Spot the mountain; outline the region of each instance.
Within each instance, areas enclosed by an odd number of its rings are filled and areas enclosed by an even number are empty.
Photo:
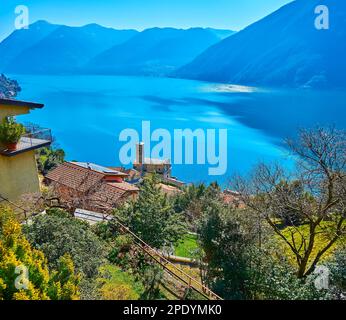
[[[234,35],[227,38],[206,50],[193,61],[179,69],[174,75],[178,77],[210,81],[251,85],[266,86],[311,87],[346,87],[346,82],[346,27],[346,1],[334,0],[324,0],[323,4],[329,7],[330,28],[326,30],[318,30],[315,26],[316,17],[315,8],[321,4],[321,0],[296,0],[281,8],[258,22],[253,24]]]
[[[6,77],[5,75],[1,74],[0,75],[0,98],[13,98],[17,96],[17,93],[21,91],[21,89],[17,81],[16,80],[12,80]]]
[[[108,74],[129,74],[164,75],[191,61],[199,54],[207,48],[233,33],[233,31],[197,28],[192,28],[187,30],[170,28],[151,28],[143,31],[124,43],[113,47],[97,56],[93,59],[85,66],[85,70],[95,73]]]
[[[236,33],[236,31],[229,30],[225,29],[219,29],[209,28],[204,29],[208,31],[209,31],[215,34],[219,39],[220,40],[222,40]]]
[[[0,50],[3,50],[3,45],[6,41],[12,47],[18,46],[18,52],[12,55],[12,59],[7,62],[3,69],[6,73],[39,74],[53,74],[70,73],[77,70],[82,65],[103,51],[109,48],[126,41],[138,32],[134,30],[117,30],[100,26],[96,24],[92,24],[81,27],[53,26],[47,23],[41,28],[42,34],[41,35],[31,39],[31,29],[36,29],[37,24],[31,25],[26,34],[21,30],[16,31],[0,45]],[[17,32],[22,34],[20,38],[25,38],[26,46],[20,50],[21,44],[18,40]],[[31,41],[31,46],[27,45]],[[36,33],[40,33],[38,29]]]
[[[48,23],[44,21],[38,21],[30,26],[30,28],[26,29],[17,30],[8,37],[1,42],[0,47],[0,71],[4,71],[4,70],[9,63],[23,51],[24,51],[30,47],[35,43],[39,42],[49,34],[58,28],[59,26]]]

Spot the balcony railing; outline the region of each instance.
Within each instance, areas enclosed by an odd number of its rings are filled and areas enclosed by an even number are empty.
[[[7,156],[13,156],[25,152],[43,147],[48,146],[52,143],[52,137],[50,129],[41,129],[43,128],[36,129],[32,127],[26,127],[26,132],[20,139],[17,145],[16,150],[9,150],[5,148],[7,147],[0,146],[0,154]]]

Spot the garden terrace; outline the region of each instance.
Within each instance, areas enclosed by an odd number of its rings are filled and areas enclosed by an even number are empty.
[[[16,150],[9,150],[4,147],[0,147],[0,154],[4,156],[10,156],[8,157],[14,156],[21,153],[48,146],[52,143],[52,137],[50,129],[41,129],[36,130],[32,128],[26,128],[26,133],[23,134],[18,143]]]

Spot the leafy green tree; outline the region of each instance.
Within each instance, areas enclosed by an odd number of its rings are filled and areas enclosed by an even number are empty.
[[[145,264],[140,271],[141,280],[143,284],[144,288],[144,291],[141,297],[141,299],[148,300],[152,300],[160,298],[161,295],[160,290],[160,284],[163,277],[163,269],[158,266],[154,264]]]
[[[160,248],[171,243],[176,243],[186,231],[185,222],[182,214],[179,214],[174,211],[172,204],[167,196],[163,193],[161,191],[158,185],[158,181],[155,175],[144,179],[140,189],[139,197],[136,201],[126,204],[120,208],[115,210],[115,215],[121,219],[127,226],[132,231],[144,241],[155,248]]]
[[[223,297],[227,299],[247,299],[246,284],[249,274],[247,257],[251,239],[242,230],[239,222],[233,220],[227,208],[217,201],[211,202],[207,208],[206,207],[198,229],[199,239],[203,250],[205,254],[204,260],[206,269],[205,282],[218,293]]]
[[[25,232],[29,240],[34,247],[44,252],[49,264],[53,268],[57,268],[59,264],[59,258],[66,254],[70,255],[74,263],[76,270],[88,278],[94,277],[97,273],[100,266],[105,260],[106,250],[104,243],[95,235],[88,224],[72,217],[67,213],[61,210],[55,209],[50,209],[45,215],[41,215],[34,218],[32,224],[25,228]]]
[[[79,299],[79,294],[78,287],[79,281],[79,277],[74,271],[73,263],[69,256],[63,257],[59,262],[56,271],[49,272],[47,261],[42,251],[33,248],[23,234],[19,222],[15,219],[13,211],[11,209],[0,207],[0,299],[9,300],[47,300],[51,299],[58,300],[62,300]]]
[[[65,158],[65,154],[64,150],[60,149],[55,149],[51,147],[44,147],[46,148],[42,148],[38,149],[36,157],[37,161],[38,171],[44,175],[45,175],[50,171],[59,165],[63,163]]]
[[[236,210],[225,206],[218,202],[214,202],[207,207],[199,226],[199,237],[201,246],[204,252],[204,262],[206,283],[221,296],[226,299],[268,299],[272,300],[319,299],[326,298],[326,292],[319,292],[314,286],[313,275],[303,280],[298,278],[294,269],[287,260],[284,253],[280,251],[276,238],[272,237],[270,230],[259,224],[255,214],[248,210]],[[259,239],[259,232],[265,233]]]
[[[182,192],[177,194],[175,198],[174,205],[175,210],[178,212],[182,212],[187,211],[191,204],[193,202],[202,198],[206,194],[207,188],[204,183],[197,185],[194,184],[188,185],[182,188]]]
[[[183,213],[187,218],[193,230],[196,226],[195,224],[197,220],[203,215],[204,208],[209,202],[217,199],[221,199],[221,190],[217,184],[218,183],[213,183],[208,186],[202,183],[203,184],[196,185],[192,184],[184,187],[181,193],[177,194],[174,199],[174,210],[179,213]]]
[[[133,239],[128,235],[120,235],[116,237],[112,243],[112,248],[109,253],[108,257],[109,261],[118,265],[125,269],[130,269],[131,267],[136,268],[138,264],[134,264],[132,260],[135,254],[135,253],[132,249],[134,244]]]
[[[329,298],[329,293],[324,290],[317,290],[314,283],[315,279],[315,275],[311,275],[303,279],[299,279],[296,274],[294,267],[288,261],[283,252],[279,251],[277,243],[267,244],[261,248],[255,247],[251,247],[248,263],[248,280],[246,284],[249,299],[284,300],[319,300]]]

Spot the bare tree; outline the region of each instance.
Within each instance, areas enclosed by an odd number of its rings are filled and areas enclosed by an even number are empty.
[[[86,173],[74,188],[66,186],[63,180],[55,181],[50,181],[49,186],[50,192],[55,196],[51,199],[59,199],[59,205],[67,211],[73,213],[78,208],[95,211],[107,214],[111,214],[115,208],[122,204],[130,197],[129,193],[120,190],[116,191],[115,188],[109,185],[102,180],[95,180],[92,174]]]
[[[295,257],[297,264],[297,276],[302,278],[312,273],[321,259],[346,232],[346,132],[333,128],[318,128],[311,130],[301,130],[298,139],[286,141],[296,163],[296,168],[288,172],[279,165],[273,165],[259,164],[249,178],[236,177],[232,183],[245,203],[267,221],[277,235],[283,240]],[[318,247],[316,241],[317,237],[324,237],[323,245]],[[301,224],[306,226],[307,231],[302,230]]]

